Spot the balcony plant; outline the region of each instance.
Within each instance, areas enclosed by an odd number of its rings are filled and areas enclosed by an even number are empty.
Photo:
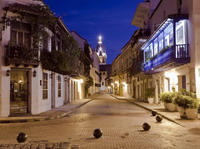
[[[149,104],[152,104],[154,101],[155,92],[155,88],[147,88],[145,91],[145,96],[147,99]]]
[[[174,92],[163,92],[165,93],[161,93],[160,98],[161,101],[164,102],[165,109],[171,112],[177,111],[176,110],[176,104],[175,106],[174,101],[173,97],[174,97],[176,93]]]

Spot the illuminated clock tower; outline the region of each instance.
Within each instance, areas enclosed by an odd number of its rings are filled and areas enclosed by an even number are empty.
[[[100,60],[100,65],[105,65],[106,63],[107,56],[105,46],[103,44],[102,40],[102,36],[99,36],[98,39],[98,43],[96,47],[96,51],[98,56]]]

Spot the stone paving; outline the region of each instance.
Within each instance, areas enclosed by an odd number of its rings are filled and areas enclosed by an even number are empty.
[[[106,94],[101,94],[93,100],[80,108],[69,114],[65,117],[58,119],[46,121],[25,123],[0,124],[0,144],[4,145],[4,147],[16,149],[23,148],[30,149],[37,145],[37,149],[42,148],[60,148],[63,143],[63,148],[74,149],[186,149],[190,148],[197,149],[199,148],[200,132],[200,127],[193,129],[188,129],[165,119],[160,123],[155,121],[155,117],[151,116],[150,112],[131,103],[124,100],[118,100]],[[19,132],[25,132],[28,136],[28,140],[22,144],[17,144],[16,137]],[[103,135],[100,139],[95,139],[92,134],[94,129],[99,128],[103,130]],[[142,126],[144,122],[150,123],[151,127],[150,131],[143,131]]]
[[[24,115],[7,117],[3,118],[0,118],[0,123],[14,123],[35,122],[47,120],[51,120],[63,117],[67,115],[67,114],[86,104],[92,100],[93,97],[91,97],[91,99],[86,99],[76,100],[68,104],[58,107],[42,113],[37,115],[24,114]],[[94,97],[97,96],[96,94]]]
[[[192,128],[196,128],[199,127],[200,121],[200,115],[194,120],[181,119],[180,116],[181,115],[177,112],[172,112],[166,111],[163,104],[151,104],[132,98],[123,97],[112,95],[113,96],[118,99],[121,100],[126,100],[137,105],[146,109],[150,111],[152,111],[152,110],[157,112],[161,115],[168,119],[169,120],[174,122],[184,127],[192,129]]]
[[[48,143],[48,141],[37,141],[33,142],[24,144],[6,144],[0,145],[0,149],[67,149],[69,147],[69,143],[68,142],[52,143]]]

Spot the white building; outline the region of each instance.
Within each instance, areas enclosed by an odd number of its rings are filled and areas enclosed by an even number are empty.
[[[145,19],[139,21],[149,25],[141,27],[146,28],[150,25],[151,36],[141,48],[144,52],[144,73],[153,75],[153,85],[155,88],[155,102],[159,102],[159,96],[161,92],[172,91],[178,91],[182,89],[197,93],[197,97],[200,97],[200,62],[199,58],[200,54],[199,48],[200,48],[199,42],[200,30],[200,20],[199,22],[200,11],[198,8],[200,5],[200,1],[196,0],[164,0],[156,1],[156,5],[154,0],[150,0],[149,5],[150,10],[153,5],[156,8],[153,12],[149,11],[150,12],[147,16],[147,23]],[[141,13],[143,13],[142,9],[137,9],[135,17]],[[138,23],[132,23],[136,25]],[[137,19],[133,20],[136,21]]]
[[[36,5],[39,7],[44,4],[40,1],[28,0],[0,0],[0,18],[2,23],[0,23],[0,56],[2,60],[0,62],[0,117],[6,117],[15,114],[25,113],[38,114],[49,110],[52,108],[61,106],[76,99],[80,99],[84,97],[82,89],[83,82],[81,79],[73,78],[72,75],[65,73],[60,73],[57,71],[52,71],[44,68],[44,65],[41,65],[41,60],[42,52],[51,53],[51,51],[64,51],[65,41],[60,40],[61,35],[66,35],[71,39],[71,35],[61,20],[58,19],[56,23],[57,31],[55,32],[47,28],[44,29],[49,37],[43,38],[43,41],[38,48],[34,48],[33,43],[36,43],[32,36],[33,32],[31,26],[34,23],[24,19],[17,19],[21,17],[21,12],[35,15],[39,12],[32,11],[32,4]]]
[[[87,40],[80,36],[77,32],[73,31],[71,33],[72,35],[79,44],[80,49],[84,52],[85,48],[87,47],[85,46],[89,46],[89,50],[90,50],[89,52],[91,60],[92,61],[90,67],[90,74],[88,74],[92,77],[93,81],[93,85],[89,88],[89,94],[92,95],[99,92],[100,88],[100,74],[99,70],[100,60],[96,52],[97,51],[93,51],[89,44]]]

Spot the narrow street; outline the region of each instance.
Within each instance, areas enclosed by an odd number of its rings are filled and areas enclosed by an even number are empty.
[[[198,148],[198,141],[200,137],[198,134],[196,135],[184,128],[178,125],[164,119],[161,123],[157,123],[154,117],[147,111],[138,107],[133,104],[123,100],[118,100],[107,94],[101,94],[90,102],[64,118],[53,120],[38,122],[21,123],[1,124],[0,129],[1,134],[0,137],[0,144],[10,144],[0,148],[30,148],[34,148],[34,145],[41,146],[37,148],[44,148],[53,143],[57,144],[65,142],[65,147],[76,149],[76,148],[97,149],[123,149],[156,148],[181,148],[179,149],[188,148]],[[16,137],[19,132],[24,132],[28,134],[28,139],[26,143],[18,145],[13,144],[17,144]],[[94,139],[92,133],[95,128],[100,128],[103,132],[103,136],[99,139]],[[150,131],[142,131],[142,125],[144,122],[148,122],[151,126]],[[62,148],[57,146],[55,144],[54,148]]]

